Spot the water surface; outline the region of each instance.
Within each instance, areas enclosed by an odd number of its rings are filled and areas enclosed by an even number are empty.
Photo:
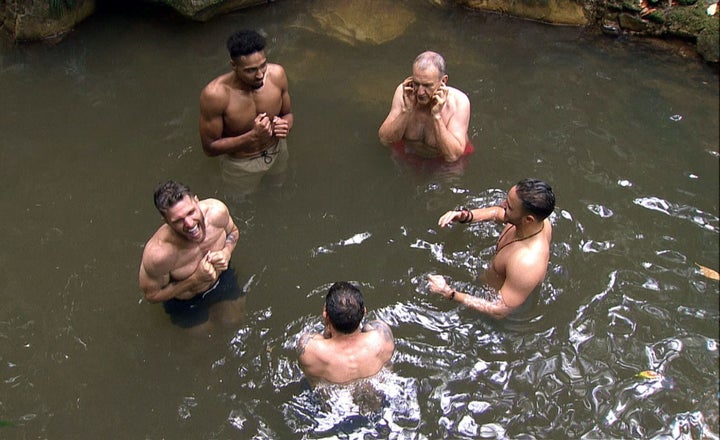
[[[701,276],[697,263],[718,270],[718,76],[712,69],[632,40],[614,40],[584,32],[456,9],[439,9],[419,0],[401,2],[416,15],[405,35],[381,45],[349,45],[317,33],[307,2],[288,0],[194,24],[152,8],[97,14],[56,46],[16,46],[0,51],[0,171],[3,243],[0,255],[3,304],[0,313],[0,418],[13,423],[0,428],[2,438],[387,438],[533,438],[718,437],[718,283]],[[142,246],[162,221],[151,202],[153,187],[168,177],[186,182],[201,196],[226,200],[242,234],[232,262],[247,293],[241,324],[199,335],[173,326],[160,306],[143,302],[136,282]],[[260,29],[269,36],[268,58],[288,71],[296,123],[288,141],[291,154],[286,184],[239,198],[220,181],[218,160],[203,156],[197,132],[198,96],[204,84],[229,68],[224,39],[243,26]],[[551,182],[557,196],[550,270],[528,313],[500,323],[428,294],[422,281],[428,273],[443,273],[464,289],[484,294],[476,279],[490,258],[500,228],[489,224],[438,230],[436,220],[447,208],[496,204],[515,181],[531,175]],[[362,286],[371,316],[391,323],[397,346],[382,408],[357,417],[339,394],[330,408],[304,387],[293,349],[298,333],[318,326],[324,293],[335,280],[350,280]],[[451,84],[467,92],[472,104],[470,134],[476,150],[463,173],[433,173],[396,161],[377,139],[377,129],[387,113],[394,87],[409,74],[413,56],[429,48],[446,56]],[[662,373],[661,381],[635,377],[645,369]]]

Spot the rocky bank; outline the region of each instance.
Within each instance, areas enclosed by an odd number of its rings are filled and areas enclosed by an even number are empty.
[[[611,36],[633,35],[661,39],[680,39],[694,44],[698,54],[707,62],[716,64],[720,58],[720,16],[717,11],[717,0],[425,0],[439,7],[462,7],[495,12],[560,25],[581,26],[595,28]],[[0,27],[11,41],[22,42],[60,39],[77,24],[93,14],[98,0],[0,0]],[[384,26],[372,26],[397,5],[391,0],[313,0],[312,5],[326,4],[317,10],[326,11],[316,17],[322,29],[339,38],[356,38],[360,30],[351,28],[350,24],[360,28],[367,42],[377,44],[387,40]],[[144,0],[148,2],[162,3],[190,20],[207,21],[218,15],[262,4],[273,7],[274,0]],[[372,10],[379,20],[367,17]]]

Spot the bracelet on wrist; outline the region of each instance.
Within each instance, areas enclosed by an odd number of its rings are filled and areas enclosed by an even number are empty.
[[[450,294],[448,298],[446,299],[450,300],[454,300],[456,293],[457,293],[455,289],[452,289]]]
[[[459,223],[463,223],[463,224],[472,222],[474,218],[473,211],[463,207],[462,209],[461,207],[462,216],[458,219]]]

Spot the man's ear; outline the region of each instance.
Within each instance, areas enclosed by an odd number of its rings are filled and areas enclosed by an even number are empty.
[[[448,75],[446,74],[447,75],[443,75],[443,77],[441,79],[441,83],[444,87],[447,83],[448,79]]]

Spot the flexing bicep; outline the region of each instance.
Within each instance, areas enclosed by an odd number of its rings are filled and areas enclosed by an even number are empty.
[[[217,226],[225,231],[226,242],[230,239],[233,243],[237,242],[239,235],[239,230],[234,221],[226,205],[222,202],[216,199],[212,199],[215,203],[214,209],[216,212]]]
[[[223,228],[226,234],[226,238],[233,235],[236,241],[239,235],[239,231],[233,220],[228,208],[224,203],[216,199],[212,199],[215,203],[215,207],[213,208],[217,210],[217,217],[219,221],[219,227]]]
[[[169,272],[165,272],[161,269],[153,262],[144,258],[140,266],[139,275],[139,286],[143,292],[146,300],[150,302],[157,302],[162,300],[157,299],[158,294],[163,288],[169,284],[170,280],[170,276]]]
[[[232,219],[232,217],[230,217],[225,229],[226,235],[226,242],[233,241],[235,244],[238,240],[239,236],[239,230]]]
[[[223,116],[227,103],[227,98],[209,86],[201,92],[200,103],[200,112],[199,131],[203,148],[207,151],[210,147],[212,142],[222,137],[223,131]]]

